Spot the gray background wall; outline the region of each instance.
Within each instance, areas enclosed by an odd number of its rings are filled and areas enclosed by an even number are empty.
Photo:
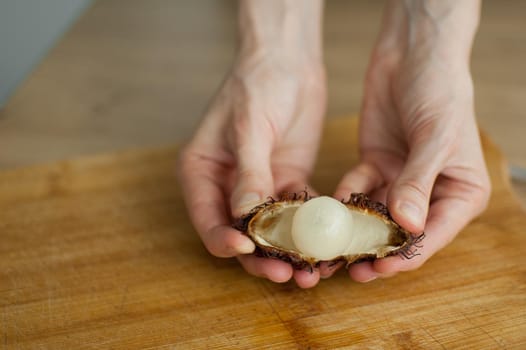
[[[68,28],[89,4],[93,0],[0,0],[0,109],[22,80],[26,77],[54,43]]]

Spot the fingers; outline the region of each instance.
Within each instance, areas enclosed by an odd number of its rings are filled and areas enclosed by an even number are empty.
[[[305,289],[314,287],[319,282],[320,276],[318,269],[313,269],[312,271],[302,270],[295,270],[294,273],[294,278],[298,286]]]
[[[224,198],[220,181],[222,177],[226,176],[226,169],[217,159],[213,159],[199,153],[191,148],[181,151],[178,169],[184,197],[190,218],[206,248],[212,254],[219,257],[230,257],[240,254],[247,254],[253,252],[255,248],[254,243],[247,237],[230,227],[229,216],[226,212]]]
[[[371,163],[366,162],[362,162],[345,174],[336,189],[334,196],[334,198],[347,200],[352,192],[357,192],[368,193],[382,185],[384,180],[382,175],[376,166]]]
[[[401,271],[409,271],[417,269],[423,265],[428,259],[451,242],[462,228],[475,216],[479,213],[484,204],[487,199],[487,191],[483,190],[476,190],[469,198],[455,197],[448,197],[436,200],[431,206],[428,221],[425,228],[426,236],[420,244],[422,248],[417,248],[416,255],[409,259],[397,255],[369,262],[352,265],[349,270],[350,277],[355,280],[361,282],[367,282],[379,278],[389,277]]]
[[[387,204],[390,212],[396,222],[411,232],[416,233],[421,232],[424,228],[429,206],[431,194],[435,180],[442,169],[444,161],[444,157],[440,154],[440,150],[434,149],[434,143],[429,143],[414,148],[410,153],[406,163],[400,174],[393,183],[387,195]]]
[[[312,288],[319,282],[320,276],[319,272],[316,268],[312,271],[302,270],[294,270],[291,265],[280,260],[258,257],[251,255],[240,255],[237,258],[245,270],[249,273],[257,277],[265,278],[277,283],[283,283],[289,281],[292,277],[300,288]]]
[[[277,283],[283,283],[289,281],[293,275],[293,269],[291,265],[279,260],[257,257],[254,255],[239,255],[237,258],[245,270],[249,273],[255,276],[265,278]]]
[[[238,217],[244,214],[270,196],[274,194],[274,187],[270,160],[272,149],[271,127],[267,126],[264,118],[259,119],[244,117],[239,117],[235,119],[235,146],[234,152],[237,164],[237,180],[231,196],[231,209],[234,217]]]
[[[253,252],[255,248],[254,243],[247,237],[228,225],[221,225],[212,228],[205,232],[201,237],[204,244],[208,251],[213,255],[217,257],[232,257],[241,254],[249,254]]]
[[[277,194],[284,192],[291,192],[298,193],[305,190],[312,196],[316,196],[318,195],[317,191],[310,186],[307,179],[308,173],[306,169],[299,168],[286,165],[274,164],[273,168],[274,187]]]
[[[180,175],[185,199],[191,219],[208,251],[218,257],[229,257],[236,256],[246,271],[256,276],[263,277],[278,283],[286,282],[293,277],[301,288],[309,288],[315,286],[319,280],[319,272],[294,271],[291,265],[279,260],[261,258],[253,255],[245,255],[253,252],[255,247],[253,242],[247,237],[229,226],[229,222],[225,207],[220,181],[225,175],[225,169],[217,162],[192,151],[187,150],[181,153],[180,165]],[[291,188],[301,186],[305,187],[304,182],[290,184]],[[207,174],[218,174],[217,178]]]
[[[426,235],[421,244],[422,248],[418,248],[417,255],[410,259],[402,258],[398,256],[394,256],[383,259],[379,259],[374,262],[374,268],[379,274],[391,273],[414,270],[421,266],[432,256],[451,242],[465,225],[478,213],[478,209],[481,198],[472,198],[468,200],[459,198],[446,198],[435,201],[431,207],[427,225],[425,231]]]
[[[351,265],[348,270],[349,275],[354,281],[365,283],[373,280],[378,277],[378,273],[373,267],[372,262],[368,261]]]

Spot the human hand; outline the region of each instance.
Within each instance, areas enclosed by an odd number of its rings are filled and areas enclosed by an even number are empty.
[[[293,40],[292,44],[262,46],[253,42],[244,42],[236,63],[213,101],[196,133],[180,155],[179,170],[180,179],[190,218],[208,251],[218,257],[236,257],[248,273],[278,282],[284,282],[293,277],[300,287],[311,287],[319,281],[319,272],[294,271],[290,265],[281,261],[257,257],[251,254],[255,247],[250,239],[231,227],[232,217],[239,217],[267,198],[283,191],[299,191],[305,189],[316,156],[326,102],[325,73],[319,48],[300,48],[296,46],[309,41]],[[253,6],[267,6],[268,2],[253,2]],[[306,7],[293,1],[292,6]],[[260,15],[266,9],[258,9]],[[268,30],[276,30],[273,25]]]
[[[409,260],[395,256],[350,266],[349,273],[353,280],[364,282],[380,277],[389,277],[399,272],[418,268],[435,253],[451,242],[461,229],[486,207],[490,191],[490,184],[483,157],[474,113],[473,98],[473,88],[468,64],[470,43],[463,45],[455,41],[443,46],[440,35],[448,35],[447,31],[434,35],[422,35],[426,42],[420,42],[418,37],[405,41],[411,29],[392,28],[396,20],[391,16],[400,16],[396,8],[388,8],[387,22],[374,51],[366,78],[364,98],[360,122],[360,163],[344,176],[335,193],[335,198],[347,198],[350,192],[361,192],[370,193],[374,199],[387,203],[394,220],[414,234],[425,231],[426,235],[417,256]],[[422,28],[422,18],[418,24],[410,23],[405,25]]]

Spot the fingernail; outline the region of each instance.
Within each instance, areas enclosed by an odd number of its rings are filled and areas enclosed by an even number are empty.
[[[418,207],[414,204],[410,202],[401,202],[398,208],[402,215],[404,216],[415,225],[419,225],[421,220],[422,213],[419,207]]]
[[[249,239],[245,240],[244,240],[242,244],[237,247],[237,249],[236,249],[238,254],[250,254],[254,252],[255,248],[255,244]]]
[[[259,194],[251,192],[252,193],[246,193],[242,195],[238,203],[238,210],[241,211],[246,211],[251,209],[259,204],[260,204],[261,198]]]
[[[361,282],[363,283],[367,283],[372,281],[376,279],[377,279],[378,276],[374,276],[370,277],[370,278],[363,281]]]

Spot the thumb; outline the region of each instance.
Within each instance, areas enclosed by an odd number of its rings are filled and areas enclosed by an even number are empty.
[[[273,179],[271,165],[272,140],[265,137],[265,133],[260,130],[250,130],[236,138],[235,153],[237,165],[237,170],[236,183],[233,189],[230,201],[233,216],[238,217],[246,213],[251,209],[261,203],[268,197],[273,195]]]
[[[380,171],[372,162],[363,161],[346,173],[340,182],[334,194],[334,198],[338,199],[347,200],[352,192],[362,192],[368,194],[383,184],[383,177]]]
[[[436,148],[429,144],[425,145],[415,145],[410,152],[404,168],[389,190],[387,197],[387,204],[390,212],[396,222],[411,232],[416,233],[423,231],[425,224],[429,207],[431,195],[434,183],[443,166],[444,160],[440,152]]]

